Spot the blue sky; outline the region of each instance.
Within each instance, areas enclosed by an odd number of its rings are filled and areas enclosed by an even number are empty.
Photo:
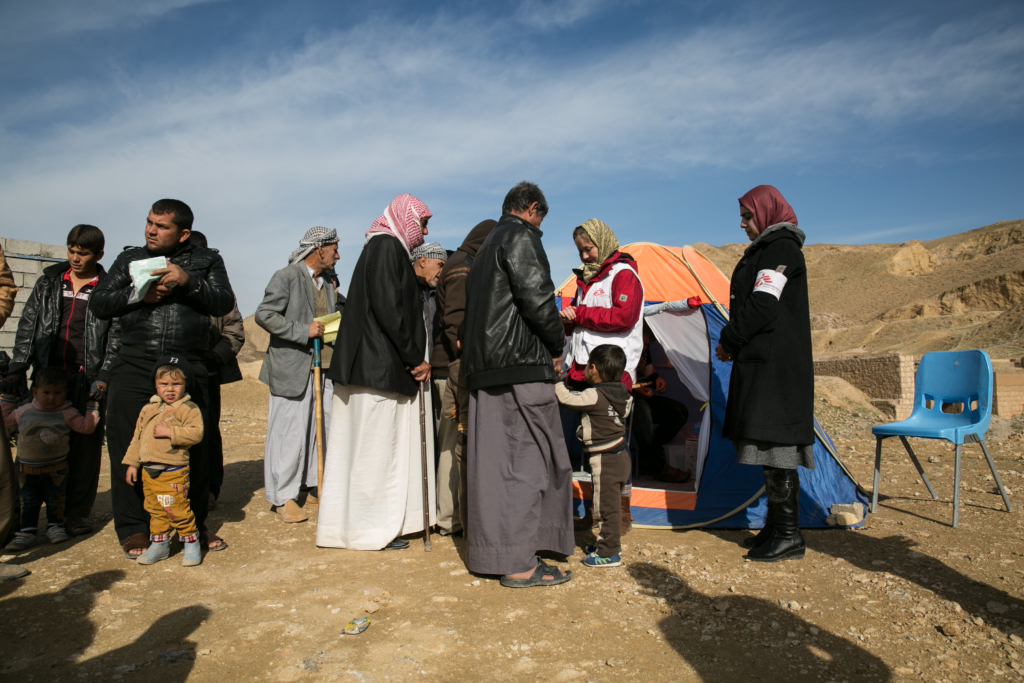
[[[339,272],[346,283],[369,225],[396,193],[411,192],[432,208],[431,237],[453,250],[474,223],[497,216],[506,190],[522,178],[540,183],[550,202],[544,237],[557,283],[577,264],[571,229],[592,216],[608,222],[623,243],[642,240],[673,244],[742,242],[736,198],[758,183],[776,184],[792,203],[810,242],[858,243],[924,240],[1024,215],[1024,5],[1018,2],[791,2],[607,2],[600,0],[494,2],[278,2],[251,0],[37,0],[0,5],[0,235],[59,244],[74,223],[98,224],[108,236],[107,264],[124,245],[139,245],[149,204],[164,196],[189,202],[201,228],[224,255],[244,315],[253,312],[269,279],[309,226],[336,227],[343,247]]]

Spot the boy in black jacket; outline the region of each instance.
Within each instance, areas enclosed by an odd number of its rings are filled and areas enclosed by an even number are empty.
[[[560,405],[584,414],[576,435],[583,443],[584,454],[589,456],[593,478],[592,502],[595,521],[601,522],[596,546],[587,546],[583,564],[595,568],[607,568],[620,566],[621,504],[622,489],[628,481],[631,464],[625,437],[627,417],[632,407],[632,398],[620,380],[627,362],[623,348],[605,343],[591,351],[584,376],[591,386],[581,392],[574,392],[563,383],[556,384],[556,396]]]
[[[44,268],[25,305],[17,330],[9,374],[4,383],[4,393],[21,395],[27,392],[25,378],[29,368],[36,372],[47,367],[57,367],[68,374],[68,399],[76,410],[85,413],[87,400],[99,402],[100,423],[90,434],[72,432],[69,445],[68,473],[64,519],[66,532],[73,537],[93,531],[89,518],[96,497],[104,436],[107,378],[113,355],[108,348],[110,321],[98,319],[87,309],[92,293],[107,274],[99,263],[104,254],[105,239],[101,230],[95,226],[79,224],[70,231],[67,238],[68,260]]]

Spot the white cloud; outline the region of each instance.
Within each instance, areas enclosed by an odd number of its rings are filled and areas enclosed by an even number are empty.
[[[341,272],[355,263],[363,231],[394,194],[410,190],[435,210],[434,229],[452,247],[475,222],[496,212],[506,188],[523,177],[571,188],[635,171],[675,174],[706,167],[737,169],[858,157],[879,162],[892,148],[871,145],[872,133],[933,120],[996,121],[1018,119],[1024,104],[1024,33],[1018,25],[991,31],[947,29],[937,36],[824,41],[814,44],[785,41],[786,27],[710,27],[691,34],[666,33],[598,53],[589,63],[566,65],[518,48],[515,35],[473,19],[440,17],[427,26],[372,22],[310,41],[297,53],[276,55],[264,63],[215,63],[198,72],[136,76],[118,71],[116,88],[68,91],[62,86],[32,99],[9,101],[0,115],[0,202],[5,207],[0,234],[22,237],[91,219],[109,231],[115,244],[137,243],[148,204],[162,195],[188,200],[213,244],[224,248],[245,311],[252,311],[272,268],[281,267],[300,234],[316,223],[338,228],[347,249]],[[41,111],[73,106],[77,98],[86,110],[105,104],[104,116],[52,127],[45,135],[20,133]],[[571,1],[562,16],[573,17]]]
[[[0,43],[30,42],[51,39],[54,35],[102,29],[148,21],[178,9],[191,5],[220,1],[214,0],[32,0],[20,2],[7,2],[0,6]]]

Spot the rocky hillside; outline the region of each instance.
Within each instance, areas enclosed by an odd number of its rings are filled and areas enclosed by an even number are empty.
[[[982,348],[998,359],[1024,355],[1024,221],[1008,221],[930,241],[856,246],[819,244],[805,247],[815,352],[820,355],[898,351],[919,355],[934,350]],[[728,245],[720,247],[693,245],[728,275],[742,254],[745,245]]]

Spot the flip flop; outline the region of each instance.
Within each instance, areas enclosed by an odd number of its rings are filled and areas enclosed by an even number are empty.
[[[206,549],[210,552],[218,552],[228,548],[228,544],[221,538],[212,532],[208,531],[200,532],[200,543],[201,547]],[[221,545],[214,547],[209,546],[210,541],[221,541]]]
[[[533,574],[527,579],[512,579],[505,576],[501,577],[500,582],[502,586],[513,588],[519,588],[539,586],[552,586],[561,584],[571,580],[574,572],[570,571],[564,572],[557,568],[549,565],[538,559],[537,565]],[[549,576],[554,577],[550,580],[545,580],[543,576]]]
[[[148,534],[144,533],[137,533],[120,540],[120,544],[125,558],[133,561],[137,560],[139,556],[130,554],[129,550],[138,549],[147,549],[150,545],[150,539]]]

